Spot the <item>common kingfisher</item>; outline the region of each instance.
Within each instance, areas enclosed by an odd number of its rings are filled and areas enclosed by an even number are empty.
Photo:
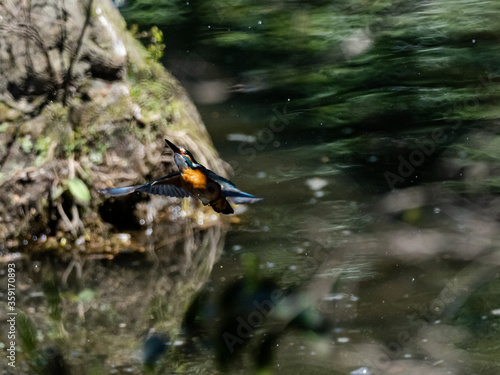
[[[191,196],[199,198],[203,204],[211,206],[216,212],[226,214],[231,214],[235,212],[226,198],[228,198],[236,204],[247,203],[252,203],[263,200],[252,195],[239,190],[235,186],[231,181],[220,176],[206,168],[197,162],[189,151],[181,147],[178,147],[169,141],[165,139],[167,145],[171,148],[174,153],[174,160],[179,170],[166,176],[142,185],[102,189],[97,191],[103,194],[114,197],[121,196],[137,192],[183,198]]]

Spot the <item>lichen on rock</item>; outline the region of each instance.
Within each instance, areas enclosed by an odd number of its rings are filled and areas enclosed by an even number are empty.
[[[164,137],[183,145],[195,153],[199,161],[218,173],[224,174],[226,168],[214,150],[207,132],[196,109],[179,83],[156,62],[149,59],[147,51],[132,37],[118,11],[108,1],[62,2],[55,0],[36,0],[25,2],[19,0],[0,4],[0,141],[0,185],[5,193],[0,196],[0,241],[8,248],[34,243],[65,251],[71,244],[78,244],[83,249],[118,251],[123,242],[112,240],[113,224],[127,230],[155,220],[159,212],[167,212],[166,207],[177,201],[166,198],[152,198],[150,203],[141,203],[142,198],[135,195],[118,200],[107,200],[96,192],[98,188],[141,183],[173,171],[175,167],[170,154],[165,153]],[[196,207],[189,212],[199,216],[203,207]],[[87,18],[87,4],[92,4]]]

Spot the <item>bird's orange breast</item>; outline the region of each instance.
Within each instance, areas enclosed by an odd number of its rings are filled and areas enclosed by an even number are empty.
[[[193,169],[187,169],[183,171],[181,176],[184,181],[187,185],[192,187],[195,189],[205,189],[207,186],[207,179],[206,175],[199,170]]]

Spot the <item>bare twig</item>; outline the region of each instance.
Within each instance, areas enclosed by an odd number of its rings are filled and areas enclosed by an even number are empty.
[[[63,285],[67,285],[67,280],[73,269],[75,269],[76,273],[77,280],[81,280],[82,276],[82,272],[83,264],[79,256],[77,256],[73,258],[63,273],[62,278],[61,280]]]
[[[68,164],[68,178],[71,179],[75,178],[75,164],[74,155],[72,155],[69,157]]]
[[[28,38],[25,34],[24,36],[25,45],[26,53],[26,67],[27,75],[28,79],[25,82],[27,83],[24,85],[28,86],[30,79],[34,74],[34,65],[31,57],[30,50],[30,38]],[[29,0],[28,3],[27,8],[25,11],[25,17],[27,21],[28,24],[32,24],[31,17],[31,0]],[[26,86],[25,89],[26,91]]]
[[[63,96],[63,104],[67,105],[68,98],[69,92],[69,86],[71,82],[72,78],[72,72],[75,65],[79,57],[83,43],[85,32],[87,28],[90,23],[91,12],[93,0],[89,0],[86,12],[86,17],[81,33],[77,42],[76,48],[71,58],[69,67],[65,78],[63,84],[64,95]]]
[[[65,227],[65,231],[70,231],[76,238],[76,229],[71,221],[65,212],[63,207],[62,206],[61,202],[57,202],[56,207],[60,217],[63,222]]]
[[[1,7],[12,17],[15,18],[16,16],[13,11],[14,10],[16,10],[16,8],[12,3],[11,1],[8,1],[6,5]]]

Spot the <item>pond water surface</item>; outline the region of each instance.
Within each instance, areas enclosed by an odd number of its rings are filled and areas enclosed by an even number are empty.
[[[270,18],[249,17],[257,25],[277,22],[264,33],[248,36],[248,62],[243,48],[225,34],[226,26],[210,37],[223,44],[205,51],[230,80],[252,78],[251,84],[223,92],[225,98],[208,103],[199,100],[198,108],[219,153],[234,169],[230,178],[240,188],[265,199],[252,205],[237,207],[237,214],[227,226],[211,219],[196,224],[181,214],[187,203],[182,203],[167,214],[177,217],[177,228],[153,226],[132,233],[132,239],[144,243],[143,252],[126,252],[112,259],[78,256],[70,252],[62,258],[35,251],[32,257],[16,260],[18,318],[18,369],[9,368],[5,356],[0,359],[3,374],[97,374],[248,373],[271,374],[498,374],[500,370],[500,274],[498,172],[498,118],[496,110],[498,52],[493,42],[499,33],[492,25],[479,30],[474,22],[462,27],[463,34],[453,32],[455,25],[441,10],[450,8],[462,16],[464,6],[473,20],[494,10],[467,7],[468,2],[422,2],[417,9],[391,6],[392,16],[380,5],[354,4],[352,9],[332,2],[330,13],[321,12],[327,2],[312,2],[305,11],[294,1],[287,10],[258,8]],[[192,47],[207,41],[187,42],[190,33],[167,48],[166,63],[196,97],[197,82],[214,78],[210,63],[189,57],[190,74],[203,64],[202,74],[186,79],[182,60]],[[216,8],[220,24],[239,17],[238,6],[230,11]],[[491,77],[483,91],[474,91],[477,106],[466,102],[482,77]],[[343,41],[374,53],[352,52]],[[6,310],[0,312],[2,330],[8,330]],[[329,29],[344,22],[342,38]],[[273,55],[265,54],[267,45],[255,35],[274,46]],[[284,38],[280,33],[282,23],[291,28]],[[447,138],[437,149],[434,135]],[[248,67],[261,58],[262,70]],[[247,29],[239,24],[237,42]],[[4,286],[8,277],[4,267],[0,279]],[[474,57],[478,43],[484,58]],[[279,18],[290,11],[293,22]],[[7,350],[9,341],[2,336],[0,343]],[[327,44],[314,44],[320,34]],[[366,22],[360,7],[370,14]],[[474,33],[474,44],[467,39]]]
[[[63,261],[35,253],[32,260],[18,263],[19,306],[30,318],[18,323],[25,337],[22,368],[39,373],[214,373],[225,370],[230,373],[447,374],[496,374],[498,370],[500,306],[499,292],[499,257],[494,250],[499,228],[483,207],[437,183],[389,192],[368,181],[343,159],[334,160],[314,150],[307,139],[289,139],[286,131],[276,132],[270,142],[259,144],[247,135],[258,137],[266,122],[248,122],[249,107],[237,101],[225,108],[205,107],[200,108],[222,157],[234,166],[233,182],[265,200],[242,209],[229,228],[207,225],[206,229],[192,229],[188,221],[184,223],[184,240],[174,242],[166,229],[155,228],[145,253],[123,254],[111,261],[96,259]],[[268,109],[272,120],[273,106]]]

